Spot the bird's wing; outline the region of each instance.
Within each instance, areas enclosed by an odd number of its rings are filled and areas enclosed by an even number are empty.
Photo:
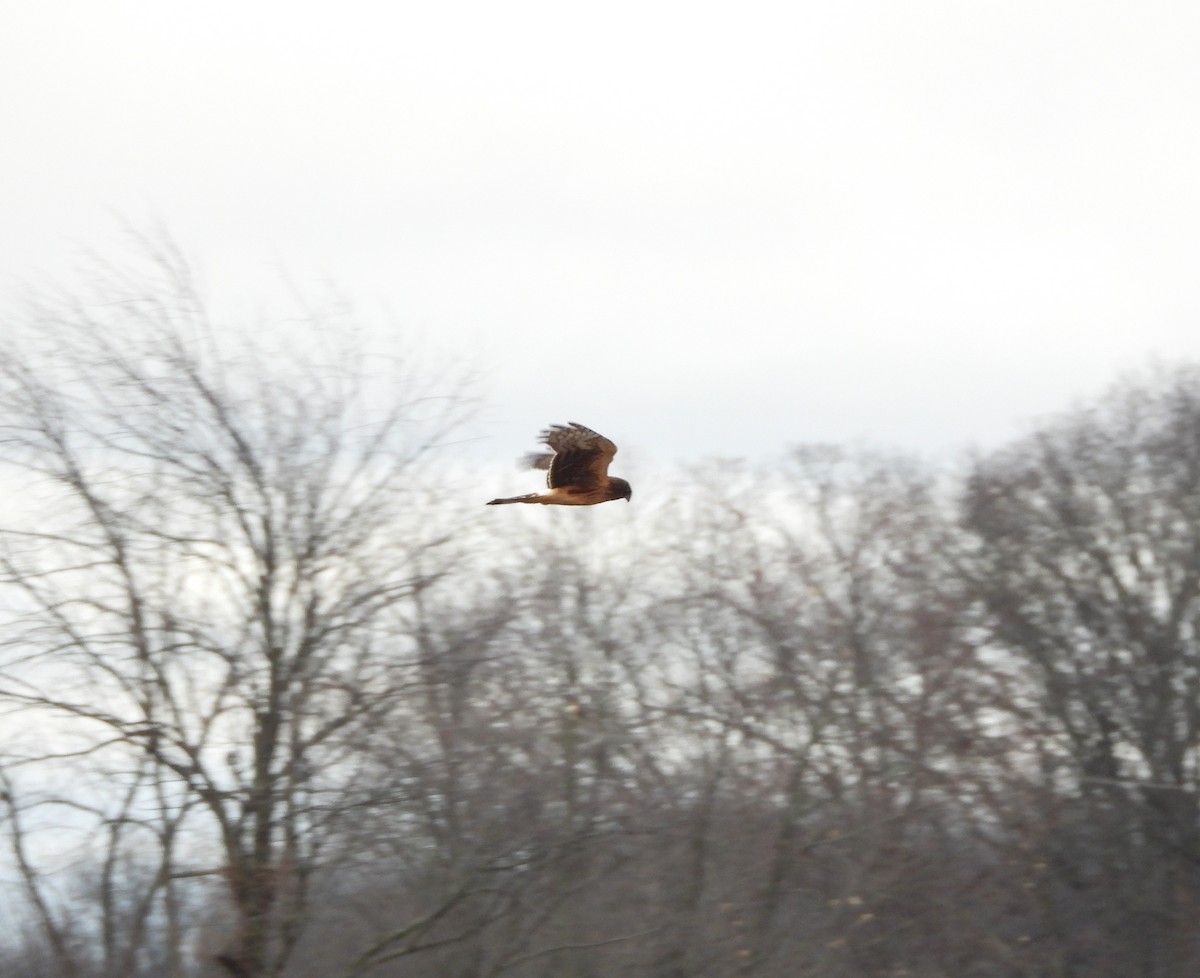
[[[542,439],[555,453],[550,461],[547,481],[550,488],[570,486],[585,489],[599,488],[607,480],[607,469],[617,450],[615,443],[596,432],[577,423],[571,423],[570,426],[554,425],[543,432]]]
[[[554,457],[554,453],[530,453],[521,457],[519,461],[522,467],[538,470],[542,470],[547,472],[546,482],[548,487],[552,487],[549,471]]]

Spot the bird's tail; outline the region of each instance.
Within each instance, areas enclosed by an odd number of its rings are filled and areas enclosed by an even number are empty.
[[[520,503],[535,503],[540,501],[542,494],[538,493],[530,493],[518,496],[503,498],[497,498],[490,501],[485,505],[498,505]]]

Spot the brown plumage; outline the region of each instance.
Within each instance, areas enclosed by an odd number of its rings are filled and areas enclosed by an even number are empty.
[[[583,425],[572,423],[568,426],[552,425],[542,433],[541,439],[553,452],[527,455],[522,461],[531,468],[547,470],[548,492],[493,499],[487,505],[526,503],[549,505],[592,505],[616,499],[631,499],[631,488],[626,480],[608,476],[607,469],[618,449],[613,442]]]

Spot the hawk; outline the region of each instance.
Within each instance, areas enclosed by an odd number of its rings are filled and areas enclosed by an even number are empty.
[[[607,469],[617,450],[616,445],[605,437],[578,423],[568,425],[552,425],[542,433],[541,439],[553,452],[527,455],[521,460],[531,468],[547,470],[548,492],[493,499],[487,505],[526,503],[549,505],[592,505],[616,499],[631,500],[632,492],[629,483],[622,479],[608,476]]]

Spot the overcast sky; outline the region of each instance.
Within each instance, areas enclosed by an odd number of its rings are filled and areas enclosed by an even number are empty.
[[[0,284],[69,278],[80,247],[122,248],[116,220],[161,221],[200,264],[209,294],[231,301],[271,292],[283,268],[299,283],[333,281],[365,310],[472,356],[488,406],[477,427],[483,449],[507,457],[528,449],[543,423],[576,419],[601,430],[641,458],[772,454],[795,442],[861,440],[931,453],[996,442],[1151,358],[1200,358],[1200,5],[1193,0],[707,3],[365,3],[9,0],[0,15]]]

